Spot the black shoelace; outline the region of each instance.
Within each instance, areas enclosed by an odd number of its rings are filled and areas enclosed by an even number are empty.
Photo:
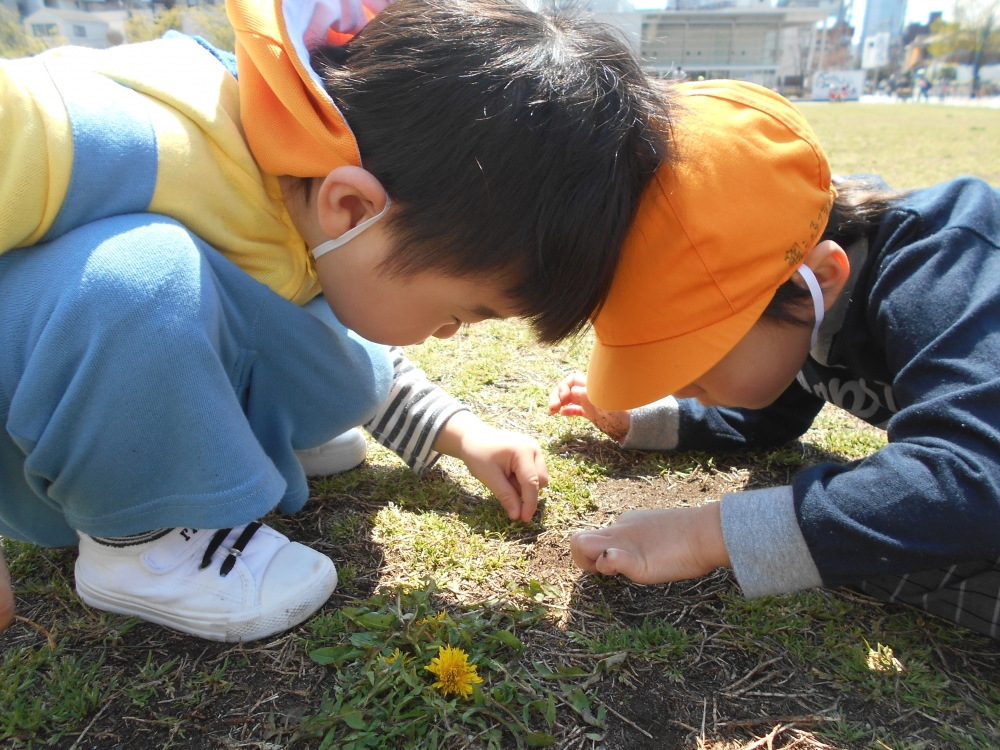
[[[247,525],[229,550],[227,555],[220,568],[220,574],[223,578],[232,570],[235,565],[237,558],[241,556],[246,546],[257,531],[263,524],[256,521]],[[199,569],[205,569],[211,563],[212,557],[232,530],[232,528],[219,529],[213,536],[205,552]]]

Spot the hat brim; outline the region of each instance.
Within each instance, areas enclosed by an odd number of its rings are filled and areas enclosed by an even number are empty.
[[[608,410],[627,410],[651,403],[673,393],[690,384],[709,370],[734,348],[760,318],[773,296],[773,290],[742,310],[716,323],[680,336],[655,342],[623,346],[608,346],[597,340],[593,349],[588,369],[587,383],[588,397],[595,406]]]

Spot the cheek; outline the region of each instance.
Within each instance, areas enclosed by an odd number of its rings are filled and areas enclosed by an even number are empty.
[[[768,406],[791,384],[805,359],[808,340],[800,357],[795,342],[789,342],[789,346],[770,347],[767,341],[761,341],[757,347],[744,347],[726,358],[696,382],[714,403],[719,405],[758,409]]]
[[[441,339],[449,339],[455,335],[461,327],[461,323],[456,323],[443,326],[437,329],[433,334],[434,337]]]

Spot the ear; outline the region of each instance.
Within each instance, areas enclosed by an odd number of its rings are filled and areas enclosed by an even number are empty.
[[[335,169],[326,176],[320,186],[316,196],[317,200],[318,221],[325,235],[330,238],[337,238],[364,221],[378,214],[386,206],[387,194],[380,182],[369,172],[361,168],[352,166],[343,166]]]
[[[827,311],[833,306],[843,289],[850,275],[850,263],[846,253],[837,243],[831,240],[826,240],[815,246],[806,256],[803,263],[812,270],[818,281],[824,297],[824,307]],[[793,282],[804,288],[808,286],[797,271],[792,278]]]

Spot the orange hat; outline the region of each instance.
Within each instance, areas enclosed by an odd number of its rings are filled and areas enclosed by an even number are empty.
[[[321,81],[309,64],[309,52],[322,44],[343,44],[360,31],[375,14],[388,5],[387,0],[227,0],[227,12],[236,33],[236,51],[241,102],[241,119],[249,145],[260,168],[268,174],[305,177],[324,176],[338,166],[361,164],[357,143],[346,121],[324,89]]]
[[[588,370],[588,394],[593,403],[604,409],[627,409],[653,402],[691,383],[715,365],[755,325],[779,286],[789,279],[824,232],[835,193],[828,161],[802,114],[784,98],[764,88],[737,81],[715,80],[680,85],[673,143],[675,160],[661,168],[645,193],[623,247],[621,260],[608,299],[593,323],[597,339]]]

